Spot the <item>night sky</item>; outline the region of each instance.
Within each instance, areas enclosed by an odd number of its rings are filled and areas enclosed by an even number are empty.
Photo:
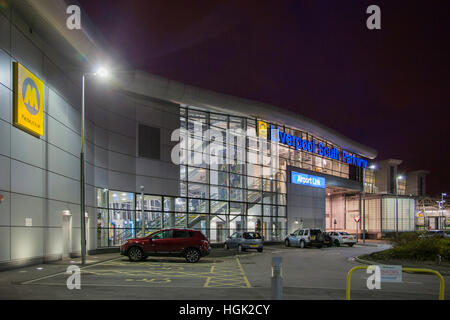
[[[223,93],[273,104],[294,111],[318,121],[355,140],[378,150],[378,160],[393,158],[405,160],[400,171],[429,170],[427,193],[450,192],[449,59],[449,1],[361,1],[328,1],[322,0],[300,1],[221,1],[79,0],[86,12],[114,49],[134,67],[188,84]],[[382,29],[373,31],[366,28],[366,8],[372,4],[380,5]]]

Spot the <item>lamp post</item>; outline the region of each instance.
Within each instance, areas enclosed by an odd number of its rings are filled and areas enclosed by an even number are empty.
[[[440,220],[440,224],[441,228],[439,229],[444,229],[445,225],[443,227],[444,221],[443,222],[444,215],[444,204],[445,202],[444,197],[448,196],[447,195],[446,193],[442,193],[441,195],[440,210],[441,208]]]
[[[365,203],[366,193],[365,189],[366,181],[366,175],[367,167],[364,167],[363,174],[363,212],[362,216],[363,232],[362,236],[363,238],[363,244],[365,244],[366,235],[365,230]],[[369,168],[373,170],[377,167],[374,165],[369,166]]]
[[[400,175],[396,177],[396,217],[395,215],[396,223],[396,239],[398,239],[398,181],[403,179],[403,176]]]
[[[142,237],[145,237],[145,230],[144,207],[144,186],[140,186],[141,194],[141,200],[140,204],[141,208],[141,227]]]
[[[84,164],[84,152],[85,118],[85,82],[87,77],[92,76],[99,76],[103,78],[107,76],[108,74],[107,70],[103,68],[99,68],[96,73],[84,73],[82,77],[82,99],[81,122],[81,140],[80,163],[80,209],[81,243],[81,263],[83,266],[86,262],[86,238],[85,211],[85,188],[84,184],[85,179]]]

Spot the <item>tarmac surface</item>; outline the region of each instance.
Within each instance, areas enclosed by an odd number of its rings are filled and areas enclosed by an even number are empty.
[[[212,299],[241,300],[266,300],[271,298],[271,261],[274,256],[282,256],[283,298],[301,300],[320,299],[345,300],[346,275],[353,266],[362,265],[355,261],[354,257],[363,254],[386,249],[389,245],[376,242],[352,247],[310,248],[303,249],[276,245],[265,246],[263,253],[253,252],[238,253],[237,251],[214,248],[210,256],[203,258],[196,264],[187,263],[183,258],[150,257],[144,261],[134,263],[116,253],[103,254],[88,256],[88,264],[81,268],[80,281],[81,289],[68,289],[67,282],[71,274],[66,272],[69,265],[79,265],[79,259],[68,259],[52,263],[0,272],[0,299],[164,299],[208,300]],[[382,283],[381,290],[369,290],[366,283],[369,275],[363,270],[358,270],[353,274],[351,288],[351,299],[438,299],[439,279],[434,275],[402,273],[402,283]],[[450,296],[448,286],[445,291],[447,300]],[[447,283],[450,277],[444,276]]]

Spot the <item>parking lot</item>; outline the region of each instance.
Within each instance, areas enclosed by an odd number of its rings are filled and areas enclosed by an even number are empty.
[[[81,290],[68,290],[66,282],[69,275],[64,271],[71,262],[61,262],[7,271],[0,273],[0,299],[22,298],[31,299],[188,299],[270,299],[271,273],[271,261],[273,256],[281,256],[283,260],[283,293],[285,299],[345,299],[345,276],[353,266],[360,265],[352,259],[355,256],[383,249],[387,246],[382,244],[375,246],[365,246],[357,245],[353,247],[309,248],[302,249],[280,245],[266,246],[263,253],[253,251],[240,253],[235,250],[226,250],[222,248],[214,248],[211,255],[202,259],[197,263],[188,263],[182,258],[149,257],[146,261],[131,262],[125,257],[110,253],[107,260],[101,255],[89,258],[103,261],[81,268]],[[439,286],[438,281],[433,276],[405,274],[401,284],[383,284],[382,290],[371,291],[366,288],[367,273],[361,271],[355,273],[352,280],[352,297],[356,299],[436,299]],[[16,279],[7,283],[5,279]],[[71,264],[77,264],[77,259]],[[44,268],[38,272],[39,267]]]
[[[197,263],[186,263],[183,258],[153,258],[151,257],[144,261],[138,262],[130,262],[127,257],[122,257],[83,268],[81,273],[83,286],[102,286],[125,287],[164,287],[199,288],[244,288],[251,287],[240,262],[237,257],[230,256],[223,258],[204,258]],[[48,277],[23,282],[24,285],[36,284],[41,285],[66,285],[67,274],[63,273]]]

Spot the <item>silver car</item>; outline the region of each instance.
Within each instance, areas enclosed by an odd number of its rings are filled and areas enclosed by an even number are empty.
[[[333,231],[335,232],[329,232],[331,239],[332,244],[336,246],[347,245],[351,247],[357,243],[357,241],[356,237],[346,232],[337,232]]]
[[[313,228],[307,228],[303,229],[299,229],[287,236],[284,241],[286,247],[297,246],[301,248],[305,248],[307,246],[315,246],[321,249],[324,244],[324,236],[323,232],[319,229]]]
[[[225,249],[237,248],[241,252],[245,251],[248,249],[255,249],[259,252],[263,252],[263,245],[264,239],[259,233],[255,232],[236,232],[227,238],[224,245]]]

